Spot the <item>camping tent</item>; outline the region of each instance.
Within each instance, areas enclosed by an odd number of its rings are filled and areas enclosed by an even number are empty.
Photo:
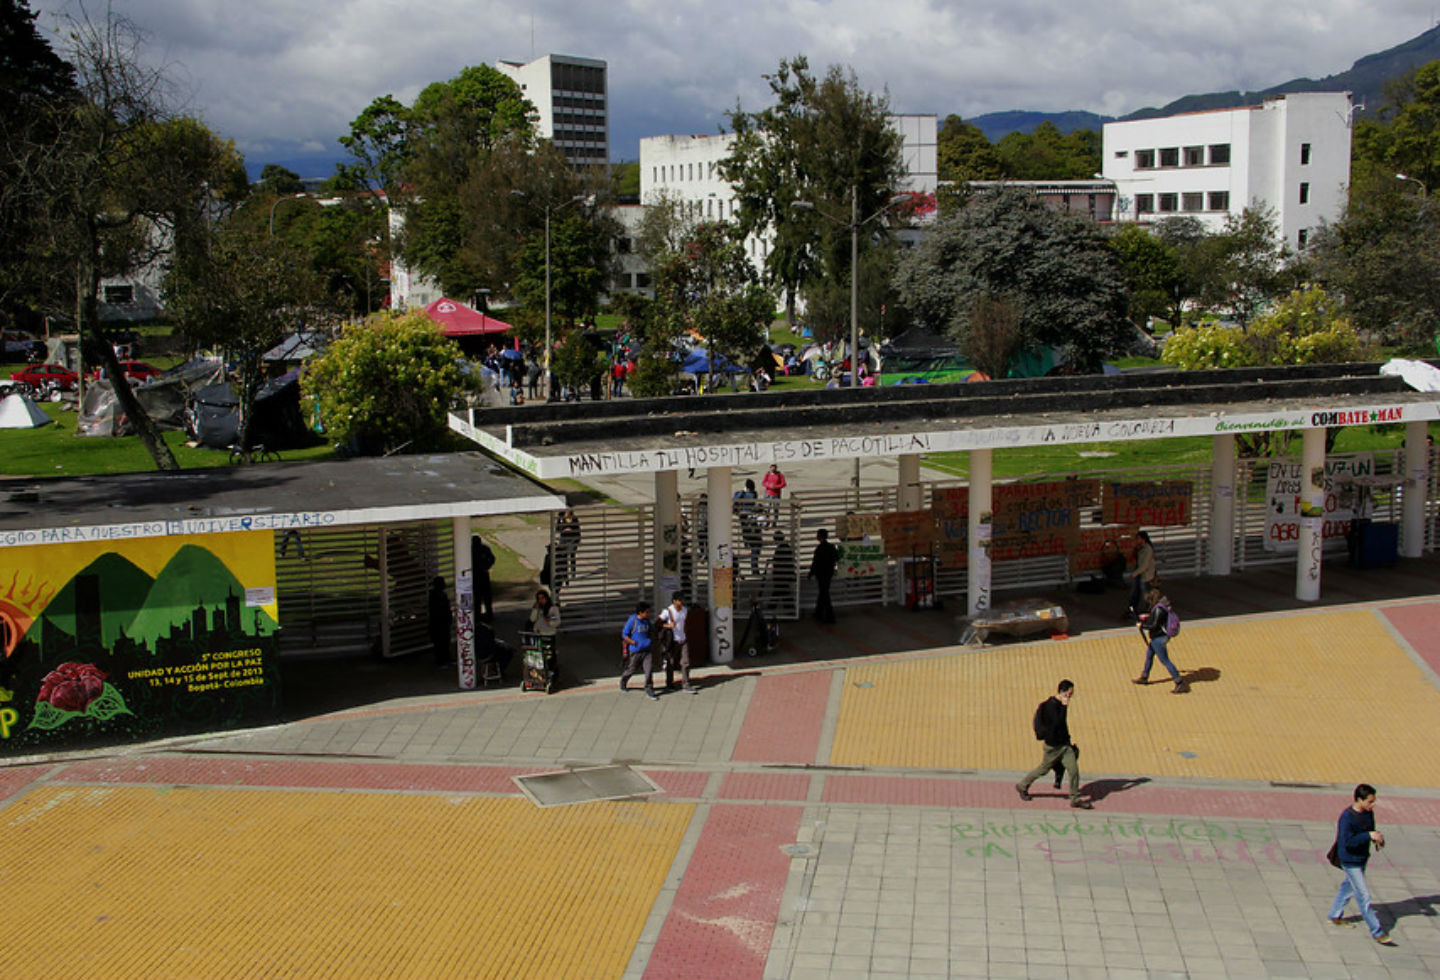
[[[218,382],[224,375],[223,364],[219,361],[197,358],[166,371],[141,383],[132,382],[131,389],[158,430],[182,431],[187,428],[186,407],[193,389]],[[133,429],[119,405],[111,383],[106,379],[87,384],[77,423],[77,435],[105,437],[133,434]]]
[[[270,449],[286,449],[302,447],[312,443],[315,439],[306,426],[300,407],[299,369],[266,383],[257,393],[250,435],[251,445],[263,445]],[[225,449],[238,441],[240,422],[239,398],[229,383],[219,383],[195,389],[193,396],[194,437],[198,443],[209,448]]]
[[[35,428],[50,424],[53,420],[41,410],[33,400],[24,394],[14,393],[0,400],[0,428],[12,429],[27,428]]]
[[[443,297],[425,306],[425,314],[433,321],[443,326],[445,335],[449,337],[465,337],[504,333],[512,329],[511,325],[474,310],[458,302]]]

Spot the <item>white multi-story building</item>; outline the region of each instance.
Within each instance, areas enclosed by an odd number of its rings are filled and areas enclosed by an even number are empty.
[[[640,142],[641,202],[650,205],[664,197],[682,202],[695,220],[734,220],[739,209],[734,189],[720,174],[720,164],[732,151],[734,135],[727,133],[712,135],[673,135],[644,138]],[[937,138],[937,117],[933,114],[890,115],[891,123],[902,135],[902,154],[906,172],[901,184],[901,191],[933,196],[938,183]],[[747,254],[758,269],[770,249],[769,235],[753,236],[746,242]]]
[[[538,113],[538,135],[552,141],[575,167],[609,167],[607,65],[605,61],[557,54],[550,54],[526,63],[496,61],[496,68],[516,82]]]
[[[1266,98],[1262,105],[1105,124],[1103,131],[1103,176],[1116,184],[1119,219],[1149,222],[1180,216],[1198,218],[1210,231],[1221,229],[1228,215],[1239,215],[1247,206],[1260,205],[1273,209],[1281,238],[1292,250],[1303,251],[1316,227],[1340,218],[1348,191],[1352,112],[1350,93],[1293,93]]]

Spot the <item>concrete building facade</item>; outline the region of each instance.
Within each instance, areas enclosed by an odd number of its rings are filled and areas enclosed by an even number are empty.
[[[519,84],[538,114],[538,135],[551,140],[575,167],[608,167],[610,156],[608,136],[608,84],[607,63],[601,60],[549,53],[527,63],[496,61],[496,68]]]
[[[1179,216],[1198,218],[1210,232],[1221,229],[1228,215],[1239,215],[1247,206],[1258,205],[1273,209],[1282,241],[1292,250],[1303,251],[1320,222],[1339,219],[1348,191],[1352,109],[1350,93],[1292,93],[1268,98],[1260,105],[1106,124],[1103,129],[1103,176],[1117,185],[1117,219],[1150,222]]]

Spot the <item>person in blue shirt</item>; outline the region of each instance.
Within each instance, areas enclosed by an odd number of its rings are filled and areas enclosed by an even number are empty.
[[[1372,785],[1361,783],[1354,789],[1354,802],[1342,812],[1337,823],[1336,853],[1344,878],[1329,913],[1329,920],[1334,925],[1347,925],[1343,913],[1351,897],[1355,898],[1362,917],[1375,941],[1383,945],[1393,945],[1390,937],[1382,927],[1372,907],[1371,896],[1365,874],[1372,842],[1378,850],[1385,846],[1384,836],[1375,829],[1374,811],[1377,793]]]
[[[653,700],[659,698],[653,686],[653,661],[651,635],[650,604],[642,601],[637,603],[635,613],[628,618],[622,630],[622,644],[624,652],[624,665],[620,681],[620,690],[626,693],[628,679],[642,666],[644,671],[644,689],[647,697]]]

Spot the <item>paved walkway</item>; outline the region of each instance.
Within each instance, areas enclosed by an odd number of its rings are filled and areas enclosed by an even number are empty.
[[[740,670],[708,668],[701,693],[650,700],[599,681],[551,697],[495,692],[392,701],[249,732],[0,769],[0,869],[7,897],[0,975],[6,978],[446,977],[783,978],[832,977],[1431,977],[1440,972],[1440,771],[1428,763],[1440,726],[1440,598],[1189,621],[1171,648],[1193,689],[1176,697],[1167,684],[1131,685],[1142,651],[1132,631],[1096,630],[1072,639],[977,650],[950,648]],[[1336,929],[1324,917],[1339,879],[1322,858],[1354,782],[1380,785],[1379,819],[1391,845],[1371,863],[1370,884],[1399,945],[1381,949],[1358,924]],[[1095,811],[1074,811],[1042,781],[1028,805],[1011,788],[1038,757],[1028,716],[1062,675],[1078,684],[1071,717]],[[619,764],[637,771],[655,792],[567,805],[537,806],[514,777]],[[829,643],[845,647],[844,620]]]

